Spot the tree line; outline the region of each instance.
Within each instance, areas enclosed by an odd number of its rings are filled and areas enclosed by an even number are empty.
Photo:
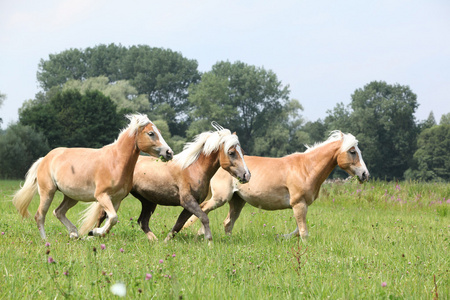
[[[408,86],[375,81],[355,90],[349,104],[339,103],[328,111],[324,119],[306,122],[302,115],[303,107],[299,101],[290,97],[290,88],[279,80],[273,71],[239,62],[221,61],[212,66],[211,70],[203,73],[199,72],[197,61],[183,57],[181,53],[169,49],[155,48],[144,45],[128,47],[112,44],[82,49],[70,49],[41,60],[38,66],[37,79],[42,90],[32,99],[25,101],[19,111],[19,121],[0,133],[0,178],[22,178],[33,161],[55,147],[100,147],[115,140],[121,128],[126,126],[124,114],[138,112],[147,114],[157,125],[168,143],[176,152],[180,152],[184,144],[202,131],[211,130],[210,122],[215,121],[238,134],[246,154],[277,157],[306,150],[304,145],[326,140],[329,132],[336,129],[354,134],[357,138],[366,163],[373,177],[387,180],[404,179],[450,181],[450,113],[443,115],[438,126],[432,113],[426,121],[416,121],[414,114],[418,106],[417,97]],[[6,97],[0,94],[0,106]],[[337,170],[332,176],[342,176]]]

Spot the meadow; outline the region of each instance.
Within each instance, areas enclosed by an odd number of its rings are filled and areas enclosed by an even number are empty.
[[[159,299],[375,299],[450,299],[450,185],[443,183],[421,183],[372,181],[363,185],[353,182],[324,183],[319,199],[309,209],[307,218],[310,237],[306,241],[295,238],[287,240],[279,237],[294,230],[296,225],[291,210],[265,211],[246,205],[236,223],[232,237],[224,234],[222,222],[228,211],[228,205],[209,214],[214,241],[209,244],[195,234],[200,224],[195,224],[167,243],[162,242],[181,211],[179,207],[158,207],[150,222],[150,226],[160,241],[150,243],[136,222],[140,212],[140,203],[130,195],[125,199],[119,211],[119,222],[106,237],[69,240],[66,228],[50,213],[63,199],[58,193],[46,218],[47,241],[42,241],[33,218],[22,220],[10,201],[15,190],[19,188],[20,181],[0,181],[0,299],[60,299],[64,298],[85,299],[115,299],[110,288],[120,282],[126,286],[126,298]],[[75,223],[86,206],[79,204],[68,212],[68,217]],[[39,196],[35,196],[30,208],[32,216],[36,212]]]

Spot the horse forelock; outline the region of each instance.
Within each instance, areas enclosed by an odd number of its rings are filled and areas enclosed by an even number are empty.
[[[342,141],[342,144],[340,150],[342,152],[348,151],[350,148],[355,147],[358,145],[358,141],[352,134],[348,133],[343,133],[339,130],[335,130],[330,133],[329,137],[326,141],[319,143],[317,143],[312,146],[305,145],[308,149],[304,152],[306,153],[325,145],[336,141]]]
[[[138,129],[152,123],[149,119],[147,115],[136,113],[138,114],[130,114],[125,116],[130,120],[130,121],[129,125],[121,131],[121,134],[125,132],[128,132],[129,136],[131,137],[135,135],[137,133]]]
[[[182,152],[174,156],[174,160],[181,165],[182,169],[185,169],[196,161],[202,152],[207,156],[211,154],[212,152],[217,151],[222,143],[224,146],[224,151],[228,151],[232,147],[240,143],[237,136],[232,134],[230,130],[226,129],[222,129],[214,132],[210,131],[201,133],[195,137],[193,142],[190,142],[185,145]]]

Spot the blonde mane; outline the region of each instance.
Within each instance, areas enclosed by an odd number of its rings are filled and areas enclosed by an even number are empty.
[[[130,121],[129,125],[125,128],[121,130],[119,136],[128,131],[129,136],[131,137],[135,135],[137,133],[138,129],[147,125],[150,123],[152,123],[149,119],[147,115],[137,113],[135,114],[129,114],[124,116],[130,120]]]
[[[341,151],[342,152],[348,151],[350,148],[355,147],[358,145],[358,141],[352,134],[348,133],[345,134],[338,130],[336,130],[331,132],[329,138],[325,141],[320,143],[316,143],[312,146],[306,145],[307,149],[305,152],[306,153],[325,145],[330,143],[333,142],[342,140]]]
[[[183,169],[187,168],[197,160],[202,152],[207,156],[213,152],[218,150],[223,143],[225,153],[232,147],[239,144],[239,141],[237,135],[231,134],[231,131],[220,126],[220,130],[213,132],[212,131],[204,132],[196,136],[193,141],[186,144],[182,152],[174,156],[174,161],[181,166],[182,170]]]

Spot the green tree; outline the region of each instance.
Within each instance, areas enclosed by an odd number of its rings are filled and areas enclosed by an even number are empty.
[[[28,126],[23,126],[19,124],[13,124],[6,129],[3,134],[0,134],[0,178],[17,179],[23,178],[31,165],[38,158],[47,154],[50,150],[45,136],[41,133],[37,132]]]
[[[67,91],[55,93],[50,99],[40,98],[25,103],[19,111],[19,120],[22,125],[29,125],[45,135],[51,148],[60,147],[82,147],[99,148],[114,141],[120,130],[125,124],[124,118],[117,113],[115,104],[107,97],[98,91],[87,91],[84,95],[76,90],[67,90]]]
[[[187,117],[188,102],[187,98],[189,85],[197,82],[200,78],[197,61],[185,58],[179,53],[169,49],[155,48],[143,45],[128,47],[111,44],[109,45],[100,45],[92,48],[67,50],[57,54],[51,54],[48,60],[41,60],[39,66],[37,77],[38,81],[45,92],[56,86],[61,87],[69,80],[85,81],[87,78],[103,76],[107,77],[110,83],[126,80],[137,89],[137,95],[145,95],[149,102],[148,112],[152,120],[161,118],[167,121],[172,134],[183,135],[189,124]]]
[[[419,132],[420,132],[428,128],[430,128],[437,125],[433,112],[431,111],[427,119],[418,124]]]
[[[328,137],[327,134],[327,130],[326,126],[322,120],[318,119],[317,121],[312,122],[308,122],[303,126],[302,130],[308,134],[308,140],[306,143],[311,145],[315,143],[324,141]]]
[[[450,125],[450,113],[446,113],[448,114],[443,114],[441,117],[439,125]]]
[[[6,96],[5,94],[1,94],[0,92],[0,108],[2,107],[4,100],[5,102]],[[3,122],[2,118],[1,117],[0,120],[0,126]]]
[[[416,148],[416,139],[419,129],[415,122],[414,112],[418,106],[417,97],[408,86],[402,86],[398,84],[390,85],[385,82],[374,81],[368,84],[362,89],[357,89],[352,96],[352,100],[349,106],[339,103],[333,111],[328,111],[328,115],[324,121],[329,130],[339,129],[354,134],[360,142],[360,147],[363,151],[365,161],[374,177],[391,180],[395,178],[399,179],[403,178],[403,174],[408,168]]]
[[[63,86],[62,91],[73,90],[77,90],[84,94],[88,91],[99,91],[103,94],[111,99],[117,107],[117,112],[121,114],[136,112],[147,113],[149,112],[149,102],[146,95],[139,95],[136,88],[131,85],[127,80],[121,80],[113,83],[110,83],[108,78],[104,76],[98,77],[91,77],[83,81],[77,80],[68,80]]]
[[[417,140],[418,148],[414,154],[412,167],[405,172],[405,178],[410,179],[422,180],[427,181],[431,180],[440,181],[450,181],[450,124],[435,126],[426,129],[421,132]]]
[[[210,130],[210,121],[216,121],[223,126],[236,131],[245,150],[250,154],[261,154],[274,153],[270,148],[279,147],[277,134],[284,136],[284,141],[289,143],[289,128],[286,134],[281,126],[289,123],[289,116],[297,113],[301,106],[291,102],[289,98],[289,87],[283,86],[272,71],[248,65],[239,61],[234,63],[226,62],[218,62],[213,66],[211,71],[204,74],[200,83],[190,87],[189,101],[191,105],[190,115],[192,123],[188,131],[188,137],[205,130]],[[267,136],[269,133],[273,138],[270,146],[260,147],[255,147],[255,138]]]

